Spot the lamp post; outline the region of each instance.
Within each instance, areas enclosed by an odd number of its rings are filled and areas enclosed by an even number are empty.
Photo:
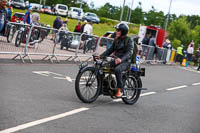
[[[169,19],[170,13],[171,8],[172,0],[170,0],[170,4],[167,17],[165,24],[165,31],[167,28],[168,23]]]
[[[129,23],[130,21],[132,11],[132,7],[133,7],[134,0],[132,0],[131,8],[130,11],[128,21]]]
[[[120,23],[122,20],[124,10],[125,2],[127,0],[124,0],[124,1],[121,13],[120,18]]]

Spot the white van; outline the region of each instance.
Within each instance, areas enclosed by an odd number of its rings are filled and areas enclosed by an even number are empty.
[[[58,15],[63,16],[67,16],[68,10],[68,6],[66,5],[60,4],[56,4],[55,9],[55,13]]]
[[[84,14],[83,9],[75,7],[70,7],[68,13],[68,17],[78,19],[82,19],[82,18]]]

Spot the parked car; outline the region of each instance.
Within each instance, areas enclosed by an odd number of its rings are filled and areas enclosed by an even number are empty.
[[[84,14],[83,9],[75,7],[70,7],[68,13],[68,17],[78,19],[82,19],[82,18]]]
[[[95,13],[87,12],[86,12],[82,18],[83,21],[86,20],[89,22],[93,22],[98,24],[100,21],[100,20]]]
[[[41,8],[41,12],[44,13],[48,14],[52,14],[51,7],[49,6],[44,6]]]
[[[24,17],[26,15],[23,13],[15,12],[11,19],[11,22],[19,22],[24,21]]]
[[[30,3],[30,7],[31,6],[33,11],[39,11],[39,8],[42,7],[40,4],[34,3]]]
[[[56,15],[65,16],[66,18],[68,11],[68,6],[61,4],[56,4],[55,9],[55,11]]]
[[[25,7],[25,4],[24,0],[12,0],[11,2],[11,6],[16,8],[25,9],[26,5]]]

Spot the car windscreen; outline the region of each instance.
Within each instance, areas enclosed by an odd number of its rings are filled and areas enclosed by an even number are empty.
[[[17,2],[24,3],[24,0],[14,0],[14,2]]]
[[[51,10],[51,7],[49,6],[45,6],[42,8],[49,9]]]
[[[66,10],[68,9],[64,6],[58,6],[58,9]]]
[[[18,18],[24,18],[24,14],[15,14],[14,16]]]
[[[79,9],[73,9],[74,12],[81,12],[81,10]]]
[[[87,14],[87,16],[94,17],[98,17],[94,14]]]

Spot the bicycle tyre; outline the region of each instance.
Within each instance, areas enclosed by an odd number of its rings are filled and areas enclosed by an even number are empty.
[[[78,97],[82,102],[87,103],[91,103],[95,101],[98,97],[100,93],[100,80],[98,76],[96,76],[94,74],[95,72],[95,68],[93,67],[88,67],[86,68],[82,71],[78,73],[77,78],[76,76],[75,87],[76,93]],[[96,92],[89,98],[88,96],[88,98],[84,96],[82,91],[80,87],[81,83],[81,77],[84,76],[84,73],[88,72],[86,71],[91,72],[92,75],[90,76],[93,76],[93,74],[95,79],[96,77],[96,82],[97,84],[95,90],[96,88]],[[90,91],[91,88],[90,87],[88,88],[87,89],[87,85],[85,85],[86,87],[85,86],[86,91]],[[87,84],[91,79],[89,80],[88,78],[89,81],[86,80]],[[93,81],[92,85],[94,83]]]

